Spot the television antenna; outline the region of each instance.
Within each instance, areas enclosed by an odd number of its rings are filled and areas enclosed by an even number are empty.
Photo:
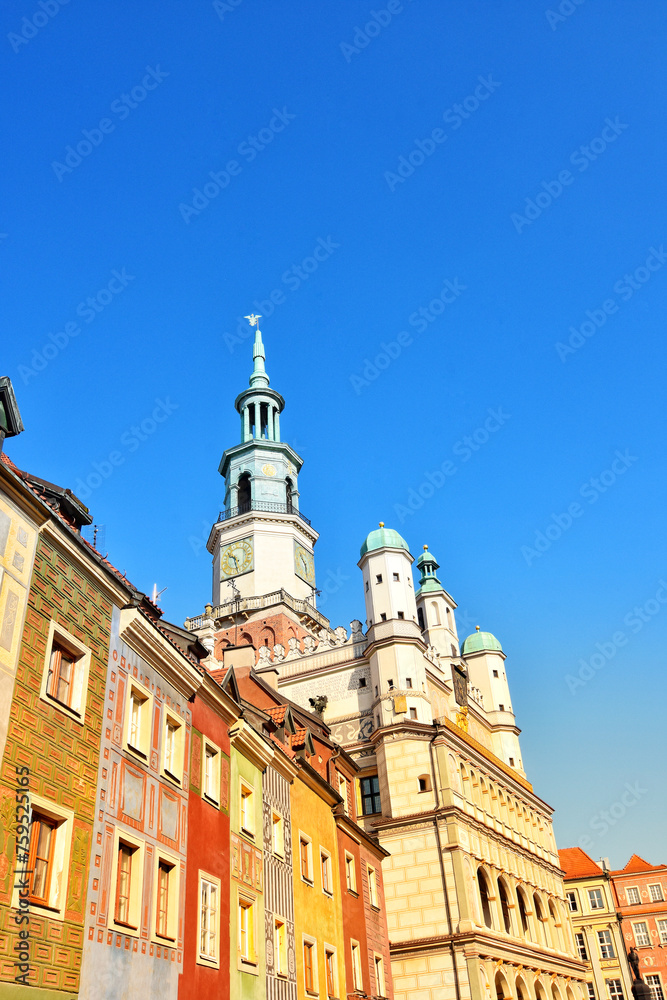
[[[102,524],[92,524],[82,528],[82,534],[86,541],[88,541],[97,552],[101,554],[105,548],[106,534],[106,526]]]
[[[160,597],[168,588],[168,586],[159,591],[157,589],[157,583],[155,583],[153,587],[152,593],[151,600],[153,604],[157,605]]]

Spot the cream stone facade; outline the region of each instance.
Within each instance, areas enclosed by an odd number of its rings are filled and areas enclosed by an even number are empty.
[[[418,579],[413,575],[414,559],[404,538],[381,523],[363,542],[359,562],[367,620],[335,629],[315,607],[314,566],[300,569],[287,548],[255,548],[253,569],[238,577],[236,601],[225,598],[185,624],[217,655],[235,629],[274,634],[277,622],[290,643],[265,641],[256,652],[256,671],[289,698],[309,710],[316,706],[332,734],[360,766],[357,793],[360,821],[390,855],[383,863],[395,997],[405,1000],[585,1000],[586,966],[577,956],[548,805],[536,795],[525,774],[503,650],[493,635],[477,631],[460,644],[454,617],[456,603],[439,581],[437,561],[426,547],[417,561]],[[262,498],[263,481],[260,475],[248,486],[248,474],[223,455],[227,508],[212,533],[209,549],[214,557],[214,579],[221,579],[221,537],[258,537],[283,518],[314,547],[318,536],[293,508],[294,479],[288,474],[279,489],[287,505],[278,509]],[[257,468],[264,448],[276,446],[260,405],[251,421],[246,412],[253,393],[242,394],[244,462]],[[258,332],[253,357],[261,359],[262,401],[266,395],[263,346]]]

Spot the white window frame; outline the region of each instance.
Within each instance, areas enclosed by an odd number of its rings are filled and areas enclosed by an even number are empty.
[[[645,973],[645,980],[651,992],[651,1000],[664,1000],[664,991],[661,976],[655,973],[651,973],[649,974]],[[649,980],[655,980],[655,983],[650,983]]]
[[[343,808],[345,813],[348,814],[348,780],[342,773],[338,772],[338,791],[343,800]]]
[[[221,749],[207,737],[203,736],[202,770],[201,782],[202,794],[202,798],[216,808],[220,808],[221,761]],[[216,794],[212,794],[208,787],[209,783],[208,780],[209,774],[207,766],[210,758],[213,762],[213,768],[212,783]]]
[[[661,883],[648,884],[649,898],[649,902],[660,902],[664,901],[664,893],[663,888]],[[657,890],[657,894],[654,896],[654,890]]]
[[[324,952],[325,994],[328,1000],[340,997],[339,981],[338,974],[338,969],[337,948],[327,942],[324,942]],[[332,957],[333,981],[333,993],[329,996],[327,980],[327,957],[330,953]]]
[[[275,855],[284,859],[285,852],[284,839],[284,819],[282,815],[276,811],[272,811],[272,824],[271,828],[272,842],[272,850]]]
[[[109,905],[110,913],[109,926],[125,934],[136,937],[140,936],[143,901],[145,842],[135,836],[125,828],[116,827],[114,832],[112,862],[111,882],[109,898]],[[118,857],[121,842],[133,849],[131,869],[129,916],[128,924],[117,922],[116,917],[116,904],[118,865]]]
[[[240,777],[239,784],[239,831],[254,840],[255,836],[254,796],[255,792],[253,785],[244,777]]]
[[[377,996],[381,998],[387,998],[386,987],[386,980],[384,966],[384,959],[381,954],[374,952],[373,959],[374,971],[376,984]]]
[[[363,979],[361,961],[361,947],[358,941],[351,939],[350,943],[351,949],[351,956],[353,980],[354,989],[358,991],[363,991]]]
[[[379,909],[379,902],[377,876],[377,870],[372,865],[367,865],[367,872],[369,891],[369,898],[370,904],[374,909]]]
[[[583,931],[577,931],[575,934],[575,942],[579,956],[582,961],[588,961],[589,959],[587,944],[585,935]]]
[[[320,846],[320,876],[322,880],[322,892],[329,897],[333,897],[333,879],[332,860],[330,852]],[[327,884],[325,886],[325,876]]]
[[[124,725],[123,746],[136,758],[146,764],[149,760],[152,723],[152,713],[153,699],[151,693],[147,688],[132,677],[128,677]],[[132,705],[134,696],[140,701],[139,716],[139,731],[136,743],[132,742]]]
[[[309,935],[302,934],[302,943],[301,952],[303,965],[304,985],[304,990],[307,996],[319,996],[319,979],[318,958],[317,939]],[[306,985],[305,946],[310,946],[312,958],[312,967],[313,989],[308,989]]]
[[[358,894],[357,888],[356,869],[356,861],[353,855],[346,851],[345,856],[346,887],[348,891]]]
[[[606,979],[605,982],[610,1000],[625,1000],[622,987],[622,983],[620,979]],[[612,983],[615,988],[613,993],[611,989]]]
[[[667,944],[667,919],[660,919],[656,918],[656,925],[660,944]]]
[[[180,860],[176,857],[159,849],[155,853],[153,865],[153,877],[151,935],[151,940],[158,944],[175,945],[178,934],[178,923],[180,899]],[[167,921],[167,937],[160,935],[157,930],[158,902],[158,883],[160,862],[170,865],[168,894]]]
[[[628,905],[639,905],[641,902],[641,898],[640,891],[638,886],[627,886],[625,890]],[[636,894],[636,899],[631,899],[630,896],[631,893]]]
[[[598,887],[588,889],[589,908],[593,911],[604,909],[604,897],[603,890]],[[598,903],[598,896],[599,898],[599,906]]]
[[[68,716],[79,724],[84,725],[91,657],[91,650],[59,624],[50,620],[40,691],[40,699]],[[68,705],[48,693],[48,681],[53,645],[62,646],[74,657],[72,679],[72,696]]]
[[[594,986],[592,982],[588,982],[586,983],[588,995],[588,1000],[597,1000]]]
[[[175,712],[165,707],[162,728],[162,773],[175,784],[182,785],[184,766],[185,729],[184,721]],[[173,729],[173,736],[170,740],[169,731]],[[173,745],[169,744],[173,738]]]
[[[257,897],[250,893],[239,889],[237,893],[237,947],[238,969],[258,974],[259,970],[257,927]],[[248,954],[244,955],[241,949],[242,929],[244,917],[243,913],[248,914],[246,935],[250,934]]]
[[[607,929],[597,930],[598,943],[601,959],[604,960],[612,959],[616,958],[611,932]],[[610,953],[605,955],[605,949],[608,949]]]
[[[52,835],[56,838],[53,846],[52,861],[47,902],[43,904],[30,902],[30,912],[37,916],[42,913],[50,919],[64,921],[69,876],[72,836],[74,817],[73,811],[55,804],[51,801],[29,792],[31,816],[30,821],[31,826],[33,810],[56,824]],[[19,884],[19,876],[13,880],[11,908],[20,909]],[[25,852],[26,856],[30,854],[30,844]],[[28,868],[27,863],[21,867]]]
[[[288,974],[287,931],[287,923],[285,918],[280,915],[274,915],[274,966],[276,975],[282,978],[287,978]]]
[[[578,895],[576,890],[568,890],[566,893],[566,898],[568,906],[569,912],[579,912],[579,902]]]
[[[220,968],[220,917],[222,892],[220,879],[199,869],[198,890],[197,950],[197,964],[215,968]],[[215,955],[202,952],[201,942],[202,928],[202,899],[204,884],[210,889],[215,890],[216,902]]]
[[[313,858],[312,855],[312,839],[300,829],[298,834],[299,846],[299,867],[301,880],[310,886],[314,886]],[[307,844],[306,859],[308,867],[308,871],[304,873],[303,868],[302,843]]]
[[[636,947],[651,947],[651,940],[649,927],[647,921],[638,921],[632,923],[634,937],[635,939]]]

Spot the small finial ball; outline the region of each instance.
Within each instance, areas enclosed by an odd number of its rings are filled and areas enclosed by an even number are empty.
[[[476,631],[480,631],[480,627],[478,624],[476,627]]]
[[[424,551],[427,551],[428,549],[428,545],[424,544],[423,547]]]
[[[385,526],[385,523],[381,521],[379,523],[379,527],[382,528]]]

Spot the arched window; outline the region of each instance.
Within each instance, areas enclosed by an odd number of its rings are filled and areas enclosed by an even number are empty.
[[[447,607],[446,610],[447,625],[451,628],[451,612],[449,607]]]
[[[427,792],[432,790],[432,783],[430,775],[424,774],[418,777],[418,788],[419,792]]]
[[[249,473],[245,473],[240,476],[238,483],[238,504],[239,512],[242,513],[251,509],[251,481]]]
[[[486,876],[483,870],[479,867],[477,875],[482,914],[485,925],[489,928],[493,927],[488,887]]]
[[[538,896],[535,893],[533,897],[534,905],[534,909],[538,931],[542,938],[544,944],[548,947],[549,943],[547,935],[543,910]]]
[[[520,978],[517,978],[516,983],[516,988],[518,1000],[528,1000],[529,996],[526,986]]]
[[[508,896],[506,888],[503,879],[498,879],[498,890],[502,914],[504,929],[507,934],[511,934],[512,930]]]
[[[441,625],[439,610],[437,602],[433,601],[431,604],[431,612],[433,624],[437,625]]]
[[[553,946],[560,950],[564,950],[564,946],[562,936],[562,931],[561,922],[554,903],[551,899],[549,902],[549,912],[551,920],[553,941]]]
[[[517,891],[517,899],[522,931],[525,937],[530,938],[530,933],[527,909],[525,897],[523,891],[519,888]]]
[[[512,994],[505,978],[499,971],[496,975],[495,980],[496,994],[497,1000],[511,1000]]]
[[[425,627],[423,608],[421,606],[417,608],[418,618],[418,622],[420,630],[424,631]]]

